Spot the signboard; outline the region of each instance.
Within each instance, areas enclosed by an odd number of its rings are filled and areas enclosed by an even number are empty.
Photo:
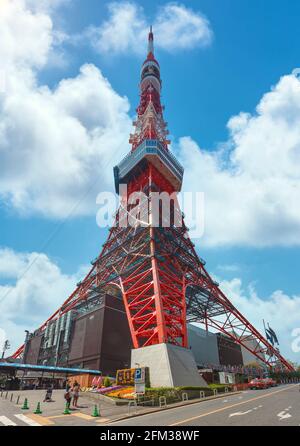
[[[135,375],[134,380],[135,384],[145,384],[145,368],[138,368],[136,369],[135,370]]]
[[[138,394],[145,394],[145,383],[141,384],[136,383],[135,386],[135,393]]]
[[[117,385],[133,385],[135,381],[135,369],[126,369],[122,370],[118,370],[117,373],[116,379]]]

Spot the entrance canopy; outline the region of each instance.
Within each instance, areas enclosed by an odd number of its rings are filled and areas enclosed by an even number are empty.
[[[102,375],[102,372],[98,370],[81,369],[75,368],[69,368],[59,367],[40,365],[23,364],[17,363],[6,363],[0,362],[0,372],[5,373],[5,372],[22,371],[48,372],[57,374],[61,374],[68,375],[66,374],[79,375],[87,374],[94,375]]]

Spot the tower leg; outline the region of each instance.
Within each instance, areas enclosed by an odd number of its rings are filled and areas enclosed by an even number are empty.
[[[149,367],[150,373],[150,379],[151,387],[170,387],[191,386],[195,387],[202,386],[206,387],[207,383],[199,374],[195,360],[191,350],[170,344],[163,343],[161,344],[153,345],[132,350],[131,357],[131,368],[142,367]]]

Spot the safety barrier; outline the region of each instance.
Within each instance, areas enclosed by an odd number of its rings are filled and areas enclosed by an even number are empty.
[[[183,393],[182,396],[182,401],[188,401],[188,394],[187,393]]]
[[[162,407],[166,407],[167,405],[167,400],[165,396],[160,396],[159,399],[159,406]]]
[[[128,404],[128,416],[132,415],[131,414],[131,408],[134,407],[135,409],[135,414],[137,414],[138,408],[137,410],[137,405],[136,401],[130,401]]]

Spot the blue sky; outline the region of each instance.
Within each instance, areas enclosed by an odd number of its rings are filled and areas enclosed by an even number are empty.
[[[16,343],[21,339],[24,328],[37,326],[71,288],[85,267],[99,252],[107,234],[106,230],[97,228],[95,200],[97,192],[113,188],[112,166],[128,151],[126,140],[138,101],[139,72],[146,48],[142,26],[160,24],[156,38],[156,54],[161,66],[165,115],[171,135],[172,146],[185,168],[185,190],[204,190],[206,198],[206,237],[195,241],[199,254],[207,260],[208,270],[215,275],[233,300],[260,329],[263,317],[279,332],[286,355],[297,361],[299,353],[291,351],[292,330],[300,326],[300,290],[298,278],[300,255],[299,177],[298,173],[300,140],[295,123],[300,116],[298,101],[300,96],[296,78],[290,74],[299,64],[299,27],[300,3],[277,0],[207,0],[172,3],[160,1],[113,2],[90,0],[57,0],[54,7],[47,1],[23,0],[14,12],[21,20],[9,21],[10,5],[3,3],[8,12],[0,21],[11,33],[10,44],[0,48],[8,62],[0,68],[10,74],[6,90],[0,94],[0,119],[4,129],[0,135],[0,174],[0,255],[0,292],[11,305],[0,324],[11,338],[10,330],[17,330]],[[35,305],[44,287],[33,278],[32,267],[22,278],[19,271],[8,275],[6,265],[22,257],[23,267],[28,267],[32,253],[39,253],[41,262],[45,261],[60,284],[53,302],[50,293],[41,309],[38,305],[34,317],[14,318],[13,313],[21,302],[24,314]],[[17,41],[19,23],[25,23],[33,40]],[[121,36],[102,32],[110,29],[117,20]],[[70,135],[73,123],[69,118],[81,121],[73,140]],[[278,314],[294,314],[282,327]],[[174,29],[173,14],[179,14],[182,28]],[[89,69],[80,77],[80,69],[85,63],[99,71]],[[65,113],[57,115],[58,131],[55,124],[55,107]],[[37,295],[25,283],[27,273],[30,277],[30,283]],[[97,180],[86,198],[86,190]],[[168,32],[174,37],[171,43],[166,36]],[[101,135],[95,135],[95,128],[101,128]],[[38,44],[35,36],[44,36]],[[84,99],[78,104],[81,90]],[[68,216],[75,204],[77,210]],[[34,82],[26,77],[31,72]],[[286,138],[290,143],[281,148]],[[294,158],[291,166],[289,150]],[[128,19],[128,11],[135,16]],[[112,105],[106,109],[107,99]],[[254,197],[246,189],[253,189]]]

